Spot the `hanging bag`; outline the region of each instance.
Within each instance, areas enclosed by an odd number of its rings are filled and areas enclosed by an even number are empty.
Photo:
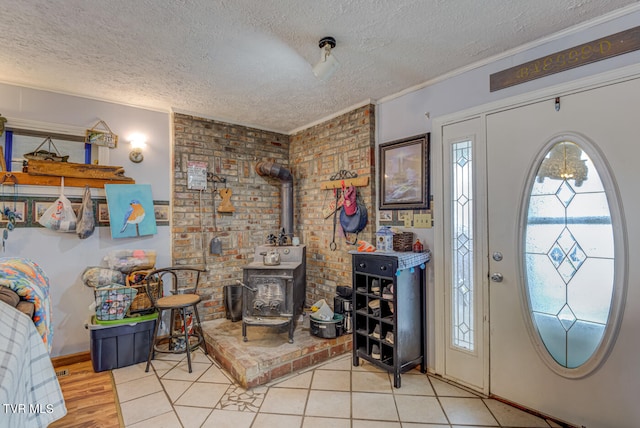
[[[64,195],[64,177],[61,180],[61,192],[59,197],[42,215],[39,220],[40,225],[52,230],[62,232],[76,232],[77,219],[70,202]]]
[[[356,236],[351,243],[347,238],[347,244],[356,245],[358,234],[365,228],[368,221],[368,214],[366,206],[360,199],[359,194],[355,198],[355,210],[352,215],[349,215],[347,210],[343,208],[340,213],[340,223],[345,235],[348,233],[355,233]]]
[[[95,217],[93,209],[93,203],[91,199],[91,194],[89,186],[85,186],[82,202],[78,213],[78,217],[76,231],[80,239],[85,239],[93,234],[95,227]]]

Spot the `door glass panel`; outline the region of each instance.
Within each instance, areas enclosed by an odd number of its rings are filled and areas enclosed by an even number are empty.
[[[591,159],[578,144],[570,141],[560,141],[553,145],[540,164],[529,197],[524,240],[525,246],[524,260],[527,296],[534,326],[541,340],[549,353],[558,364],[569,369],[580,367],[594,355],[604,336],[610,312],[614,290],[614,240],[610,209],[602,180]]]
[[[457,347],[471,351],[474,351],[474,306],[473,233],[473,207],[472,184],[473,171],[472,146],[471,140],[452,145],[452,236],[452,301],[452,344]]]

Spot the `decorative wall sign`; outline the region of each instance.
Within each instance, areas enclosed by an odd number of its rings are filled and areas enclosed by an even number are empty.
[[[630,52],[640,49],[640,27],[636,27],[558,52],[501,71],[490,75],[490,91],[492,92],[577,67]]]
[[[112,132],[108,125],[103,120],[99,120],[91,129],[86,130],[85,143],[100,146],[105,146],[111,148],[117,147],[118,140],[118,136]]]
[[[207,171],[208,165],[206,162],[194,161],[188,161],[187,164],[187,188],[191,190],[206,190],[207,186]]]
[[[380,163],[380,210],[395,209],[401,210],[416,209],[429,209],[429,134],[418,136],[379,145]]]

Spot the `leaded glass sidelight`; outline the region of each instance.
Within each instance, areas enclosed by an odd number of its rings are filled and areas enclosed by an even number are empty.
[[[472,184],[473,170],[472,145],[471,140],[451,145],[452,163],[452,235],[451,239],[452,275],[451,311],[452,315],[452,341],[454,346],[470,351],[474,351],[474,304],[473,251],[473,205]]]
[[[553,144],[541,161],[530,189],[524,234],[524,263],[525,283],[532,323],[546,350],[557,364],[566,369],[578,369],[593,357],[602,343],[609,324],[615,288],[615,240],[609,199],[600,173],[608,174],[607,170],[599,172],[591,157],[574,141],[560,139]]]

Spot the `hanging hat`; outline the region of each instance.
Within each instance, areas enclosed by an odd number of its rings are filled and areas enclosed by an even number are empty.
[[[356,189],[353,185],[349,185],[345,191],[343,208],[346,215],[350,216],[354,215],[357,209],[356,196]]]

